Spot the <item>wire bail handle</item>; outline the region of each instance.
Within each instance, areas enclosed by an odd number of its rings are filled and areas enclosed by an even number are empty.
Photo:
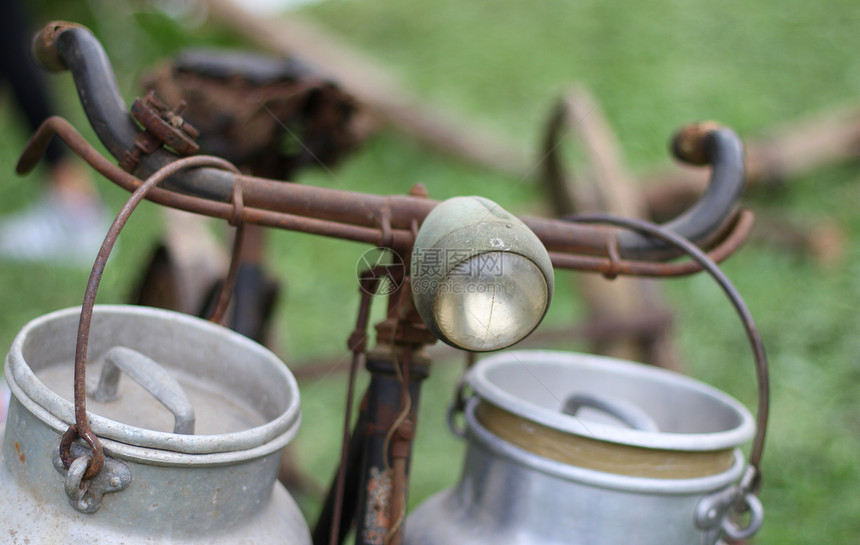
[[[757,496],[762,480],[761,464],[767,428],[769,408],[769,381],[768,362],[761,336],[750,312],[739,292],[715,262],[692,242],[661,226],[644,220],[618,217],[607,214],[566,215],[563,219],[574,222],[611,225],[640,233],[663,241],[680,249],[700,265],[720,286],[738,314],[751,346],[755,364],[758,400],[756,420],[756,430],[746,469],[739,482],[726,491],[726,496],[715,502],[723,505],[715,511],[708,510],[704,517],[697,517],[697,524],[704,525],[701,519],[714,519],[715,530],[707,535],[712,536],[715,544],[721,533],[734,540],[751,538],[758,530],[763,522],[763,508]],[[731,520],[730,514],[750,514],[747,526],[742,526]]]
[[[86,288],[79,323],[76,344],[74,368],[74,409],[75,421],[64,433],[59,444],[59,456],[65,468],[69,469],[75,460],[71,452],[71,444],[79,437],[91,448],[92,454],[82,477],[83,482],[93,478],[101,472],[105,462],[103,448],[99,439],[91,429],[87,418],[86,403],[86,369],[88,345],[95,301],[99,285],[107,262],[119,235],[132,213],[149,192],[165,179],[181,170],[193,167],[209,166],[238,173],[238,169],[226,160],[211,156],[193,156],[177,160],[161,168],[140,184],[129,198],[112,223],[96,257]],[[241,218],[241,187],[237,187],[238,198],[234,196],[234,205],[237,209],[236,217]],[[231,287],[226,281],[221,290],[231,291]],[[241,244],[241,233],[237,233],[236,244]],[[238,252],[234,252],[234,261]],[[231,270],[235,267],[231,262]]]

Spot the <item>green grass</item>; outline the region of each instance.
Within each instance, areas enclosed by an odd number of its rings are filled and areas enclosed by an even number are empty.
[[[860,4],[849,0],[815,3],[788,1],[693,3],[678,0],[561,2],[420,0],[332,0],[305,11],[392,69],[411,90],[475,123],[499,131],[536,157],[539,129],[555,98],[574,81],[588,86],[603,105],[634,172],[667,162],[666,139],[681,123],[702,118],[717,119],[749,138],[774,124],[854,100],[860,88],[860,57],[856,50],[856,30],[860,25]],[[726,264],[726,270],[747,300],[763,334],[772,363],[772,417],[764,465],[766,522],[757,544],[850,543],[860,534],[860,407],[856,401],[860,376],[860,241],[858,165],[848,165],[787,182],[782,189],[758,196],[750,205],[769,216],[778,215],[810,227],[823,220],[834,222],[846,235],[846,254],[839,263],[824,269],[806,255],[769,243],[750,243]],[[272,235],[272,265],[288,287],[278,318],[278,350],[290,365],[313,358],[342,356],[358,302],[354,266],[365,246],[287,233]],[[305,175],[300,182],[374,193],[405,193],[414,182],[423,182],[434,198],[481,193],[518,214],[545,210],[540,191],[531,182],[499,176],[431,154],[398,137],[382,133],[339,170]],[[690,374],[733,394],[752,407],[755,400],[751,355],[741,329],[725,298],[707,277],[666,281],[665,286],[677,312],[675,330]],[[120,84],[131,98],[137,69],[186,44],[235,42],[228,32],[207,26],[187,31],[153,12],[131,17],[109,4],[94,2],[38,3],[46,18],[74,17],[95,28],[120,70]],[[437,365],[425,388],[413,473],[412,504],[457,480],[463,447],[446,433],[443,416],[458,374],[456,364]],[[81,301],[86,272],[2,263],[0,267],[0,340],[5,348],[27,319]],[[328,481],[337,456],[345,383],[342,375],[302,384],[304,422],[297,444],[300,461],[323,483]],[[135,215],[106,274],[99,301],[123,301],[158,232],[159,212],[150,204]],[[15,180],[10,171],[24,142],[10,105],[0,110],[0,160],[10,174],[0,186],[0,213],[13,210],[39,192],[35,179]],[[546,321],[552,326],[580,319],[581,303],[571,291],[569,273],[557,273],[558,295]],[[65,98],[62,111],[84,126],[66,77],[51,82]],[[99,185],[114,210],[126,195],[103,182]]]

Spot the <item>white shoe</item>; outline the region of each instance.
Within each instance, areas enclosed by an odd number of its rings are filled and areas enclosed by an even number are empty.
[[[92,265],[110,225],[107,215],[101,206],[93,204],[74,206],[59,198],[56,194],[48,193],[43,199],[25,210],[0,221],[0,259],[5,259],[23,262],[43,262],[83,267]]]

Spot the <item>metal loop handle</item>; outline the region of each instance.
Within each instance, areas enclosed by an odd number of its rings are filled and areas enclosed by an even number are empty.
[[[450,432],[455,436],[461,439],[465,438],[466,434],[466,427],[457,424],[456,417],[464,412],[459,406],[457,402],[452,402],[448,407],[446,414],[446,422]]]
[[[750,512],[750,518],[745,528],[735,523],[730,517],[726,516],[721,523],[721,529],[726,536],[735,541],[748,539],[754,536],[762,526],[764,518],[764,509],[758,497],[753,492],[746,492],[738,499],[742,503],[740,511],[735,505],[732,510],[738,512]]]
[[[601,411],[619,420],[631,428],[636,430],[652,432],[659,432],[659,428],[654,420],[644,411],[635,404],[609,396],[586,393],[578,393],[567,397],[561,412],[575,417],[580,409],[587,407]]]
[[[60,447],[55,448],[52,458],[53,467],[64,477],[64,490],[69,500],[70,505],[76,510],[85,514],[92,514],[100,510],[104,495],[124,490],[132,483],[132,476],[128,467],[124,463],[106,456],[103,471],[91,479],[87,479],[85,474],[93,459],[92,453],[81,446],[76,444],[71,447],[75,457],[67,469],[60,456]]]
[[[90,395],[95,400],[101,402],[111,402],[118,398],[119,379],[122,371],[147,391],[174,415],[175,422],[173,432],[177,434],[193,435],[196,421],[194,409],[186,394],[180,385],[160,364],[139,352],[125,347],[118,346],[109,350],[104,358],[104,363],[98,385]]]
[[[465,373],[460,378],[457,387],[454,399],[449,406],[446,413],[446,420],[450,431],[458,438],[465,438],[466,434],[466,427],[457,424],[456,417],[464,413],[465,408],[469,400],[475,395],[473,391],[470,396],[466,391],[468,384],[465,379]]]
[[[70,468],[75,459],[71,452],[71,447],[75,439],[79,437],[85,441],[92,450],[93,454],[89,461],[89,468],[84,477],[88,479],[98,475],[102,468],[104,463],[104,457],[102,445],[95,434],[87,427],[82,433],[77,424],[73,424],[63,433],[59,446],[59,456],[66,470]]]
[[[88,489],[88,481],[84,481],[84,475],[92,460],[91,455],[84,455],[74,460],[68,469],[68,473],[64,482],[64,490],[70,501],[80,510],[84,510],[87,506],[83,504],[84,497]]]

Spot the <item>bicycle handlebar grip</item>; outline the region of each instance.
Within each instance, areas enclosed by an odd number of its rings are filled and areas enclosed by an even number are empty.
[[[66,22],[52,22],[45,26],[35,37],[33,47],[36,58],[49,71],[69,70],[72,74],[80,100],[89,121],[99,139],[113,156],[121,160],[126,153],[134,149],[135,137],[141,132],[130,114],[119,90],[111,64],[100,42],[86,27]],[[212,168],[198,168],[180,173],[165,180],[161,187],[209,199],[227,202],[231,199],[234,180],[232,173]],[[162,148],[147,155],[133,173],[139,178],[144,179],[178,158],[174,154]]]
[[[56,46],[56,37],[61,33],[72,28],[86,28],[75,23],[60,21],[49,22],[39,33],[34,36],[32,44],[32,53],[36,60],[47,70],[53,72],[59,72],[69,69],[59,55]]]
[[[745,186],[743,147],[739,137],[732,131],[713,122],[704,122],[685,126],[674,135],[671,146],[673,154],[682,161],[696,165],[711,164],[711,175],[706,190],[700,199],[685,212],[663,226],[677,234],[694,242],[699,246],[706,247],[718,237],[735,216],[737,205]],[[674,257],[677,253],[666,244],[636,233],[625,231],[618,235],[620,253],[625,257],[633,259],[664,259]]]

